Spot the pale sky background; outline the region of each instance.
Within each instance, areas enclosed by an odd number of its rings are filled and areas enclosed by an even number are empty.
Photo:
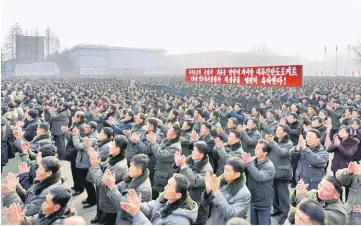
[[[217,1],[185,0],[179,1],[163,0],[125,1],[117,0],[3,0],[1,5],[2,11],[2,43],[7,34],[10,27],[17,22],[31,33],[36,26],[42,35],[48,24],[56,32],[60,39],[61,47],[69,48],[80,43],[97,44],[104,44],[112,46],[157,48],[162,47],[168,50],[170,54],[177,54],[224,50],[239,52],[250,50],[254,45],[263,43],[272,50],[282,55],[293,55],[299,53],[311,60],[322,60],[324,55],[324,48],[326,44],[329,55],[335,52],[336,43],[340,50],[346,50],[348,44],[355,44],[361,36],[361,0],[344,1],[322,0],[303,0],[293,1],[263,0],[233,1],[221,0]]]

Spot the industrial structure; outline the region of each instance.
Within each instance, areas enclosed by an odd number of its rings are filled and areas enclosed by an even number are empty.
[[[165,58],[166,54],[166,50],[162,49],[150,49],[132,48],[114,47],[91,45],[78,45],[67,51],[69,58],[73,63],[74,69],[74,74],[78,74],[82,75],[87,74],[117,74],[125,72],[148,73],[158,73],[163,71]]]

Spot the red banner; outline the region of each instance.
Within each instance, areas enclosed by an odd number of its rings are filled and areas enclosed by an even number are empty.
[[[288,87],[302,87],[303,65],[288,65],[286,66],[270,66],[248,67],[217,68],[192,68],[186,69],[186,82],[197,83],[222,84],[244,85],[257,86],[265,86]]]

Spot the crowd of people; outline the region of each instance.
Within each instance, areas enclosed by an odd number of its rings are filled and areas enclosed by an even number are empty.
[[[1,168],[6,167],[9,159],[19,156],[21,163],[18,172],[9,172],[1,186],[2,203],[6,208],[9,224],[84,224],[127,225],[131,224],[200,225],[245,225],[270,225],[273,216],[280,224],[313,225],[361,224],[361,81],[356,78],[305,77],[303,88],[286,88],[199,84],[186,83],[181,77],[138,77],[135,84],[130,84],[133,78],[107,77],[80,77],[76,78],[2,78]],[[86,191],[87,197],[82,203],[84,209],[96,206],[96,216],[88,223],[77,213],[70,200]],[[62,175],[61,160],[70,162],[73,186],[68,188]]]

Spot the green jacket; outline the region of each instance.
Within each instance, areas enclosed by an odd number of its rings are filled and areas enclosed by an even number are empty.
[[[317,190],[314,189],[309,191],[304,195],[296,195],[296,191],[293,192],[290,197],[291,209],[290,208],[288,219],[291,224],[294,224],[295,217],[295,213],[297,209],[296,206],[305,198],[307,198],[318,202],[323,206],[325,213],[326,219],[326,223],[330,225],[342,225],[347,224],[348,215],[344,205],[342,201],[340,199],[329,201],[323,201],[318,198],[317,194]]]

